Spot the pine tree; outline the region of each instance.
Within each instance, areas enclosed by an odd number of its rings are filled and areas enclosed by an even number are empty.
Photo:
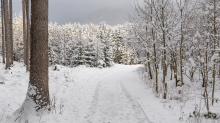
[[[85,65],[85,50],[83,49],[85,49],[82,41],[81,34],[81,30],[79,33],[79,36],[80,34],[77,45],[76,46],[74,58],[74,66]]]
[[[95,61],[95,54],[96,56],[95,52],[94,43],[90,38],[89,41],[85,47],[85,65],[88,67],[94,67]]]
[[[76,57],[76,46],[73,44],[72,44],[68,46],[67,57],[67,64],[73,67],[73,65],[74,67],[76,62],[75,59],[76,61],[75,55]]]
[[[112,61],[113,61],[112,57],[111,46],[109,39],[107,39],[107,34],[104,34],[102,41],[103,45],[104,45],[103,48],[104,60],[106,68],[107,67],[111,67],[112,65]]]
[[[114,57],[113,61],[116,63],[121,64],[122,62],[123,57],[122,59],[123,54],[122,50],[123,44],[123,37],[120,32],[120,30],[118,31],[117,29],[112,35],[112,43],[113,47],[112,45],[113,53],[113,57]]]
[[[101,31],[97,34],[98,36],[98,40],[97,38],[95,42],[96,54],[95,63],[95,67],[99,67],[100,68],[105,67],[104,59],[103,48],[103,42],[102,44],[103,37],[103,33],[100,29],[99,31]]]

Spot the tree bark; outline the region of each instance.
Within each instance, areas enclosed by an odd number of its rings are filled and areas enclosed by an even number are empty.
[[[1,17],[2,25],[2,55],[3,59],[2,60],[4,61],[2,61],[5,65],[5,33],[4,30],[5,32],[4,18],[4,6],[3,8],[4,4],[3,2],[5,1],[1,0],[1,15],[2,19]]]
[[[5,9],[4,14],[5,29],[5,36],[6,50],[6,69],[8,69],[10,67],[11,63],[10,47],[10,27],[9,23],[10,25],[9,20],[9,13],[8,0],[4,0],[4,11]]]
[[[175,56],[174,61],[174,65],[175,63],[174,70],[174,75],[175,79],[176,87],[178,86],[178,82],[177,69],[177,57],[175,53],[175,55],[174,58]]]
[[[170,80],[174,79],[173,78],[172,74],[173,76],[173,62],[170,64],[171,76]]]
[[[205,67],[204,74],[205,88],[204,94],[205,98],[206,106],[208,113],[209,111],[209,105],[208,94],[207,90],[208,76],[208,45],[209,45],[207,41],[206,54],[206,58]]]
[[[151,70],[150,61],[149,62],[150,58],[149,52],[147,52],[148,62],[148,66],[147,64],[148,68],[150,79],[154,79],[153,78]]]
[[[10,54],[11,60],[10,64],[13,64],[13,58],[14,60],[13,55],[13,13],[12,4],[12,0],[9,0],[10,16]]]

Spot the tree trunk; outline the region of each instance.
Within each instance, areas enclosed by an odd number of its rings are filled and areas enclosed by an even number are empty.
[[[176,84],[176,88],[178,86],[178,82],[177,69],[177,57],[175,53],[175,55],[174,58],[175,56],[174,61],[174,65],[175,63],[174,70],[174,76]]]
[[[205,80],[205,86],[204,97],[206,104],[205,104],[208,112],[209,114],[209,102],[208,98],[207,85],[207,80]]]
[[[209,102],[207,89],[208,75],[208,50],[207,52],[208,48],[208,43],[207,41],[206,55],[206,64],[205,62],[206,66],[205,64],[204,74],[205,88],[204,95],[205,97],[206,107],[209,114]]]
[[[172,74],[173,76],[173,65],[172,64],[174,63],[171,63],[170,68],[171,72],[171,76],[170,80],[174,79],[173,78]]]
[[[10,68],[11,62],[10,47],[10,27],[9,23],[10,25],[9,20],[9,11],[8,7],[9,9],[8,4],[8,0],[4,0],[4,11],[5,9],[4,13],[4,17],[5,29],[5,36],[6,50],[6,69]]]
[[[48,80],[48,0],[32,0],[31,3],[31,53],[31,57],[30,62],[31,60],[30,71],[30,75],[29,90],[27,95],[37,104],[36,111],[40,109],[46,108],[50,103],[49,95]],[[30,93],[33,88],[36,92],[36,94]]]
[[[12,0],[9,0],[10,16],[10,54],[11,60],[10,64],[13,64],[13,58],[14,60],[13,55],[13,13],[12,4]]]
[[[26,0],[26,10],[27,24],[27,34],[26,47],[27,45],[26,50],[26,66],[27,64],[26,69],[28,72],[30,69],[30,26],[29,11],[29,0]]]
[[[149,52],[147,53],[148,61],[148,68],[150,79],[153,79],[152,75],[151,68],[149,60],[150,55],[149,57]]]
[[[3,8],[4,5],[3,0],[1,0],[1,7],[2,5],[1,10],[1,15],[2,19],[1,17],[2,25],[2,55],[3,59],[2,60],[4,61],[2,61],[5,65],[5,34],[4,30],[5,32],[4,18],[4,6]]]
[[[153,45],[154,49],[154,61],[155,75],[156,79],[155,77],[156,83],[156,92],[158,95],[158,73],[157,64],[157,60],[156,56],[157,58],[156,50],[156,46],[154,32],[155,34],[153,27],[152,29],[152,39],[154,43]],[[154,3],[154,0],[151,0],[151,14],[153,14],[153,7],[152,7]],[[153,18],[151,15],[151,22],[153,22]]]
[[[27,53],[26,52],[27,50],[26,37],[27,39],[26,34],[27,36],[26,29],[26,16],[25,18],[26,14],[25,12],[26,8],[26,1],[24,0],[22,0],[22,8],[23,22],[23,37],[24,51],[24,57],[23,55],[24,59],[24,64],[27,65]]]
[[[155,67],[156,81],[156,91],[158,95],[158,74],[157,61],[156,56],[157,58],[156,51],[156,44],[154,42],[154,57]],[[152,30],[153,32],[153,29]]]
[[[207,41],[207,48],[206,48],[206,65],[205,65],[205,74],[207,75],[205,77],[206,77],[206,84],[207,84],[208,81],[208,45],[209,45]],[[207,86],[207,85],[206,85]],[[207,87],[206,88],[207,88]]]
[[[212,54],[213,56],[215,54],[216,44],[216,36],[217,32],[216,27],[216,2],[217,1],[213,0],[214,6],[214,25],[213,23],[214,27],[214,31],[213,29],[214,33],[214,50]],[[215,71],[216,67],[216,60],[214,60],[213,73],[213,83],[212,98],[212,105],[214,105],[214,98],[215,84],[215,79],[216,69]]]
[[[164,5],[162,8],[162,24],[163,30],[162,28],[163,34],[163,50],[164,48],[163,53],[163,77],[164,91],[164,98],[165,100],[167,95],[166,94],[167,90],[165,89],[168,89],[164,86],[166,86],[166,80],[165,82],[166,76],[166,62],[165,64],[166,58],[166,40],[165,29],[164,31],[165,27],[165,22],[164,18],[165,20],[164,9]],[[162,0],[162,6],[164,2],[164,1],[165,0]]]
[[[220,59],[218,62],[219,66],[218,69],[219,69],[218,71],[219,75],[218,73],[218,78],[220,78]],[[218,38],[218,42],[217,40],[218,44],[218,47],[220,47],[220,35]],[[219,52],[219,59],[220,57],[220,50]],[[218,35],[219,35],[219,34],[218,33]]]
[[[181,82],[180,86],[182,87],[183,83],[183,71],[182,66],[183,68],[182,61],[183,57],[182,52],[182,46],[184,37],[183,36],[183,24],[182,20],[183,22],[182,17],[183,10],[181,8],[180,12],[181,10],[181,37],[180,50],[180,71],[181,81],[179,82]],[[182,0],[180,0],[180,7],[181,5]]]

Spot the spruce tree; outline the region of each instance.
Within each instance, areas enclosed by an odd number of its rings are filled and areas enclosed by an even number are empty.
[[[112,42],[113,48],[112,46],[113,52],[113,57],[114,57],[113,61],[116,63],[121,64],[122,62],[122,61],[123,57],[122,59],[123,53],[122,51],[123,47],[122,49],[123,45],[123,37],[120,32],[120,30],[118,31],[117,29],[116,31],[112,33]]]
[[[74,66],[85,65],[85,50],[83,49],[85,49],[83,44],[81,40],[82,39],[80,39],[77,44],[76,47],[75,52],[76,52],[74,56]]]
[[[85,47],[85,65],[88,67],[94,67],[95,61],[95,54],[96,56],[94,45],[94,43],[90,38],[89,41]]]
[[[109,67],[113,65],[112,64],[113,59],[112,58],[111,45],[107,37],[107,34],[104,34],[102,41],[103,45],[103,53],[104,57],[105,67]]]
[[[99,39],[97,40],[96,41],[96,56],[95,60],[96,60],[95,66],[100,68],[105,67],[104,59],[103,48],[103,42],[102,44],[103,37],[103,33],[101,30],[98,35],[99,35]]]

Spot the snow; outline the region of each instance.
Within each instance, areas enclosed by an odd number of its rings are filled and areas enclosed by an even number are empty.
[[[176,123],[180,122],[193,123],[216,123],[220,122],[219,118],[217,120],[209,119],[204,118],[204,114],[207,114],[207,110],[205,104],[203,95],[204,93],[204,89],[202,86],[202,79],[197,73],[194,77],[196,81],[192,83],[187,76],[183,76],[184,83],[183,87],[175,87],[175,79],[170,80],[170,76],[166,76],[166,83],[168,84],[167,97],[166,101],[163,98],[163,88],[162,79],[163,75],[162,74],[162,70],[159,69],[158,81],[159,83],[159,95],[155,94],[155,84],[154,80],[148,80],[148,74],[144,71],[144,67],[138,68],[139,77],[144,81],[138,81],[137,77],[133,76],[136,79],[128,79],[131,81],[126,83],[131,85],[127,89],[134,95],[141,106],[145,112],[150,121],[151,122],[160,123]],[[217,100],[212,107],[211,102],[212,88],[211,79],[209,79],[208,86],[209,104],[210,112],[217,114],[217,117],[219,117],[220,105]],[[215,99],[219,99],[220,95],[220,90],[219,85],[220,80],[216,79],[215,95]],[[196,118],[193,113],[196,109],[200,114],[201,118]],[[170,71],[168,69],[168,75],[170,75]],[[179,90],[181,92],[179,95]]]
[[[124,78],[124,72],[128,68],[123,68],[123,70],[115,71],[102,77],[99,81],[98,85],[97,85],[92,105],[91,106],[87,119],[92,122],[95,123],[101,122],[99,123],[107,122],[116,123],[120,122],[129,123],[137,123],[139,122],[144,123],[148,123],[147,117],[146,116],[142,109],[125,89],[125,88],[122,83]]]
[[[195,62],[193,58],[189,58],[189,60],[191,63],[192,67],[196,67],[196,66]]]
[[[52,107],[52,111],[48,114],[44,113],[40,114],[40,117],[28,111],[20,117],[19,114],[22,110],[24,106],[23,102],[26,98],[26,92],[28,87],[29,73],[25,71],[24,64],[15,62],[14,67],[10,70],[5,70],[3,64],[0,64],[0,73],[7,73],[2,75],[1,80],[4,80],[5,84],[0,85],[1,94],[0,102],[2,102],[0,106],[0,117],[3,117],[0,120],[1,123],[10,122],[24,122],[28,119],[29,122],[33,123],[37,122],[42,121],[49,123],[62,122],[69,123],[73,122],[78,123],[93,121],[99,122],[99,120],[104,121],[109,119],[111,122],[116,121],[127,122],[131,122],[144,121],[146,117],[139,106],[133,102],[135,101],[131,99],[126,95],[121,86],[120,81],[110,80],[117,76],[120,78],[120,73],[123,73],[123,71],[126,71],[126,66],[120,65],[115,65],[114,67],[110,68],[101,69],[97,68],[88,68],[84,66],[81,66],[74,68],[59,66],[60,71],[53,71],[54,66],[49,68],[49,74],[50,78],[49,82],[51,103]],[[97,94],[95,93],[99,93],[100,97],[97,102],[104,107],[99,109],[98,106],[92,106],[95,105],[94,101]],[[116,98],[112,99],[111,101],[111,96],[105,97],[105,95],[113,91]],[[98,115],[103,112],[110,112],[108,114],[100,116]],[[109,87],[109,91],[105,91],[103,85],[108,84],[104,87]],[[106,100],[103,102],[101,98],[106,98],[110,98],[110,101]],[[96,109],[95,112],[94,117],[91,115],[93,110],[91,109]],[[27,108],[34,107],[33,105],[26,105]],[[113,109],[105,110],[110,107]],[[116,82],[114,83],[111,86],[111,82]],[[118,86],[118,92],[116,87],[114,86]],[[119,97],[118,93],[122,94]],[[113,105],[107,105],[107,103],[111,104]]]
[[[29,73],[25,71],[24,64],[15,62],[14,67],[10,70],[5,70],[3,64],[0,64],[0,82],[4,81],[5,84],[0,84],[1,93],[0,94],[0,123],[23,122],[27,121],[33,123],[58,123],[56,122],[65,123],[168,123],[189,122],[188,117],[190,113],[192,113],[195,108],[195,104],[199,104],[202,90],[194,91],[185,89],[185,91],[189,91],[187,96],[182,97],[184,101],[180,102],[177,100],[164,100],[160,98],[160,95],[155,95],[154,91],[152,91],[154,86],[150,80],[142,81],[142,76],[139,71],[142,65],[119,65],[115,64],[113,67],[100,69],[98,68],[88,68],[84,66],[81,66],[73,68],[63,66],[59,66],[60,71],[53,71],[54,66],[49,67],[49,85],[51,104],[52,108],[51,112],[41,112],[38,114],[32,114],[31,108],[35,104],[27,105],[23,104],[24,100],[29,98],[26,96],[29,79]],[[219,103],[215,103],[215,107],[210,107],[212,111],[219,113],[220,109]],[[28,107],[29,110],[22,115],[19,114],[24,106]],[[168,95],[170,96],[172,84],[173,81],[168,82]],[[218,86],[216,89],[216,98],[220,98]],[[217,120],[211,121],[203,119],[203,122],[220,122]],[[198,88],[199,84],[195,83],[195,85],[191,88]],[[202,104],[201,112],[205,112],[205,109]],[[183,121],[179,121],[182,116]],[[183,88],[179,88],[180,90],[184,90]],[[160,79],[161,74],[160,72],[159,77]],[[159,85],[161,82],[159,78]],[[184,80],[189,80],[184,78]]]
[[[219,54],[215,54],[211,57],[211,61],[213,61],[219,57]]]

